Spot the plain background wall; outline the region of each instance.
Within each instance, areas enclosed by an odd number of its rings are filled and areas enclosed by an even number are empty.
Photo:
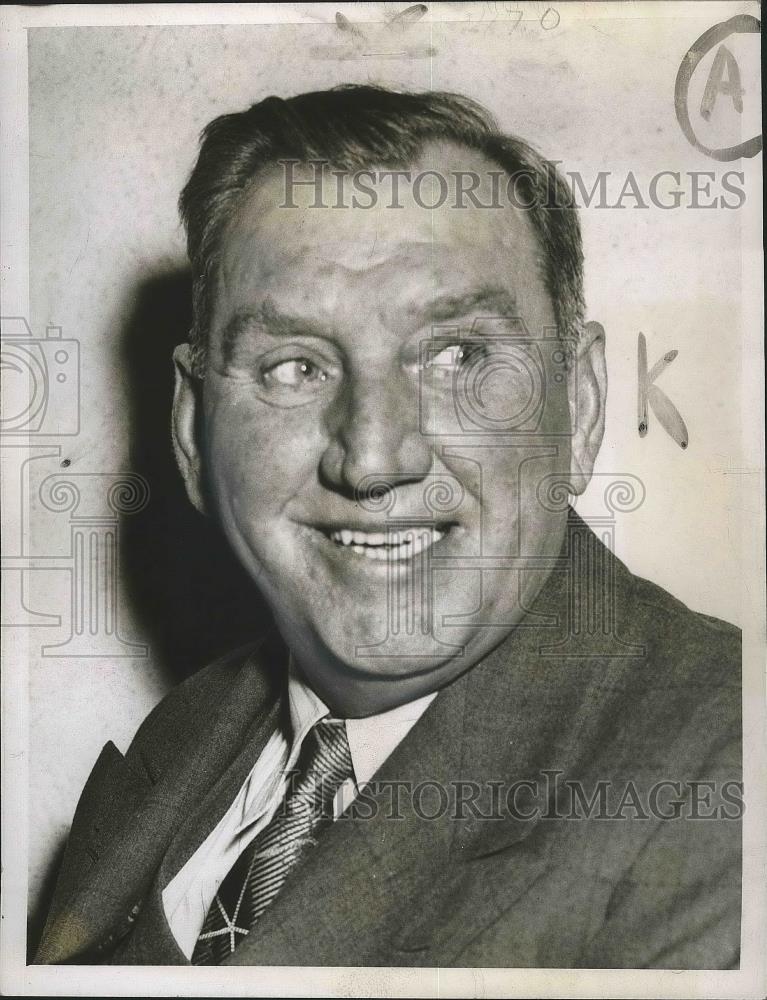
[[[713,171],[712,194],[721,194],[721,176],[742,163],[720,164],[693,149],[681,132],[674,113],[674,76],[687,49],[710,25],[735,13],[737,5],[687,4],[641,5],[561,5],[556,27],[541,25],[547,4],[454,5],[453,23],[368,27],[369,40],[357,41],[333,23],[335,7],[324,5],[315,24],[35,29],[29,32],[30,158],[30,322],[37,336],[51,323],[81,343],[81,433],[60,443],[60,457],[38,459],[37,481],[69,461],[69,473],[140,472],[152,490],[147,508],[122,522],[119,624],[123,638],[148,645],[148,656],[82,660],[39,654],[40,645],[66,639],[68,625],[30,630],[30,901],[39,899],[88,772],[107,738],[124,750],[143,716],[174,683],[256,630],[264,612],[211,527],[190,510],[173,469],[168,434],[172,345],[183,339],[190,305],[176,198],[194,159],[199,131],[211,118],[274,94],[284,96],[347,82],[367,81],[404,88],[462,90],[491,108],[506,129],[518,133],[591,184],[601,169],[621,177],[609,186],[614,202],[628,170],[633,170],[646,197],[648,179],[660,171]],[[738,623],[741,598],[742,450],[742,222],[750,203],[737,210],[635,209],[629,197],[623,210],[583,210],[589,314],[607,329],[610,388],[606,437],[598,472],[636,475],[647,489],[643,506],[617,520],[616,550],[633,571],[651,578],[695,609]],[[691,445],[683,453],[653,418],[650,434],[641,441],[636,431],[636,355],[639,330],[647,336],[650,365],[671,348],[680,352],[659,383],[685,416]],[[55,554],[67,548],[68,524],[31,501],[30,530],[36,551]],[[32,604],[66,617],[68,575],[51,571],[32,581]],[[602,511],[599,483],[578,506],[585,513]],[[722,98],[708,129],[728,131]],[[370,6],[358,19],[383,17]]]

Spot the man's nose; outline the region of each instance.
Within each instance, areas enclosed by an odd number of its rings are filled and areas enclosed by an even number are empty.
[[[331,486],[349,493],[367,489],[370,476],[386,481],[388,475],[392,479],[392,485],[421,480],[430,472],[432,461],[431,440],[420,432],[419,421],[418,390],[402,375],[390,373],[353,380],[337,398],[327,419],[330,440],[321,460],[321,472]]]

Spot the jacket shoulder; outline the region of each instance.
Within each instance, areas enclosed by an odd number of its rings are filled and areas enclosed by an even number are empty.
[[[636,655],[612,664],[612,695],[608,700],[611,713],[610,730],[621,740],[629,766],[639,759],[658,761],[670,772],[696,775],[701,769],[724,770],[734,779],[740,775],[742,723],[742,672],[741,631],[734,625],[694,611],[656,584],[625,571],[627,585],[618,615],[620,638],[632,645]]]
[[[739,628],[721,619],[692,610],[681,601],[656,584],[644,578],[630,574],[632,583],[630,604],[633,629],[643,641],[653,659],[663,665],[668,680],[675,678],[687,685],[695,683],[740,688],[741,676],[742,634]]]
[[[640,666],[626,649],[620,655],[629,657],[626,667],[628,674],[638,675],[644,686],[657,684],[667,688],[679,686],[689,690],[716,687],[741,688],[741,630],[730,623],[693,610],[660,586],[632,572],[592,528],[571,508],[569,515],[570,533],[588,538],[596,545],[594,569],[601,563],[604,567],[604,582],[584,576],[581,589],[595,612],[619,639],[618,645],[632,646],[639,651]],[[588,564],[580,572],[588,572]],[[618,674],[624,672],[616,665]]]

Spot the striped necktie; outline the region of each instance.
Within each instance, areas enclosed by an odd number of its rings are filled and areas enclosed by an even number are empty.
[[[234,952],[236,948],[279,892],[288,876],[323,830],[333,822],[332,807],[336,792],[343,782],[354,774],[344,720],[325,719],[316,724],[306,736],[300,753],[297,772],[281,805],[268,824],[242,853],[222,883],[210,907],[192,956],[193,965],[218,964]]]

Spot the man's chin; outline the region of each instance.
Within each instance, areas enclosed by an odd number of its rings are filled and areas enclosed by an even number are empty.
[[[377,655],[346,656],[343,649],[332,653],[326,650],[324,657],[314,656],[307,661],[297,653],[299,669],[303,679],[337,716],[352,718],[379,714],[438,690],[465,670],[462,659],[455,660],[454,655],[461,655],[461,649],[437,656],[424,654],[400,656]]]
[[[326,617],[315,625],[300,624],[278,619],[283,637],[300,662],[313,665],[311,673],[320,672],[327,677],[337,675],[340,683],[347,683],[354,678],[387,679],[398,680],[430,674],[449,662],[466,656],[465,636],[450,636],[450,640],[436,638],[431,632],[430,625],[415,618],[408,622],[390,622],[384,614],[333,623]]]

